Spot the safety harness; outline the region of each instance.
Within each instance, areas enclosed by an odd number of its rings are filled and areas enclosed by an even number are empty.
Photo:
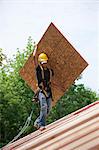
[[[44,94],[47,99],[48,95],[45,89],[40,89],[39,86],[41,85],[42,86],[44,79],[44,70],[42,66],[40,65],[39,65],[41,70],[42,80],[42,82],[38,85],[37,83],[37,89],[33,98],[33,102],[34,101],[38,102],[39,101],[38,96],[40,91]],[[52,73],[51,69],[48,68],[50,73],[50,81],[47,83],[50,87],[51,85]],[[37,77],[36,75],[36,79],[37,81]],[[43,84],[43,86],[44,86],[44,85]]]
[[[44,70],[42,66],[40,65],[42,77],[43,82],[42,80],[43,83],[44,80]],[[52,73],[51,69],[49,69],[50,75],[50,80],[47,84],[50,86],[52,77]],[[47,93],[45,89],[42,90],[42,92],[46,95],[44,96],[48,97]],[[41,84],[43,84],[42,82]]]

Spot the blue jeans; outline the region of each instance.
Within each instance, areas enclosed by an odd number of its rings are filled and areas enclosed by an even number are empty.
[[[51,97],[47,98],[46,97],[40,90],[39,94],[38,99],[39,97],[40,105],[40,115],[39,116],[34,123],[34,126],[41,127],[41,126],[45,126],[46,124],[46,118],[48,115],[50,113],[52,100]],[[48,94],[49,96],[49,93]]]

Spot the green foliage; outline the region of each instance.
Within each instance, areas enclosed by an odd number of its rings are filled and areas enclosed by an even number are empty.
[[[28,42],[26,49],[21,52],[17,48],[17,52],[13,59],[14,60],[7,60],[6,56],[3,53],[1,49],[0,54],[0,103],[0,134],[0,142],[1,146],[5,145],[6,144],[14,138],[19,132],[22,128],[26,120],[30,113],[32,108],[31,109],[32,104],[31,100],[34,94],[32,90],[27,85],[24,80],[20,77],[19,72],[20,69],[24,64],[33,50],[36,43],[32,43],[32,41],[31,37],[29,37]],[[48,124],[74,111],[89,104],[98,99],[96,93],[91,91],[91,90],[85,88],[84,85],[77,85],[73,84],[70,88],[52,110],[52,111],[47,120]],[[34,111],[31,124],[28,129],[27,129],[23,135],[24,136],[35,130],[33,127],[33,123],[37,116],[39,111],[39,108],[37,104],[33,104],[33,109]],[[5,58],[7,63],[5,64],[2,63]]]
[[[26,61],[28,57],[32,52],[34,47],[30,37],[28,41],[27,48],[22,52],[20,52],[18,48],[17,53],[13,60],[9,60],[7,64],[6,65],[2,65],[0,69],[0,131],[1,135],[0,136],[0,141],[1,145],[2,145],[9,142],[9,141],[13,139],[13,137],[17,135],[17,134],[21,129],[25,122],[31,110],[31,106],[32,104],[31,100],[33,96],[34,93],[33,92],[22,79],[19,74],[19,71]],[[34,106],[35,114],[36,112],[35,108],[37,108],[35,104]],[[36,114],[33,115],[34,120],[36,116]]]
[[[5,64],[3,64],[5,60],[6,62],[7,58],[5,54],[3,54],[3,51],[0,47],[0,67],[1,67]]]

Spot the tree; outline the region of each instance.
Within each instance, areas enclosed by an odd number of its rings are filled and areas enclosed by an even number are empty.
[[[20,69],[24,64],[28,57],[32,51],[33,50],[33,46],[31,37],[29,37],[28,43],[26,49],[21,53],[18,48],[17,51],[17,53],[13,60],[9,60],[7,64],[2,66],[0,69],[0,111],[1,109],[0,118],[0,123],[1,135],[0,140],[2,144],[6,144],[7,143],[15,137],[19,131],[20,131],[26,120],[31,110],[31,106],[32,104],[31,100],[33,96],[34,93],[33,92],[22,79],[19,74],[19,71]],[[36,116],[35,117],[36,109],[35,112],[33,116],[34,119]],[[37,108],[34,104],[34,109]],[[28,132],[27,130],[26,132]]]
[[[7,58],[5,54],[4,55],[2,51],[3,51],[0,47],[0,66],[1,68],[4,64],[3,65],[3,61],[7,61]]]

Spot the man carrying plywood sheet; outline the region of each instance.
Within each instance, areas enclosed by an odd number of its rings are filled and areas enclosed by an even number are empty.
[[[51,85],[53,96],[54,101],[52,101],[52,106],[54,106],[61,96],[63,96],[66,90],[72,85],[75,80],[82,72],[87,66],[88,64],[82,57],[75,49],[55,26],[53,23],[51,23],[44,34],[41,39],[37,45],[37,50],[35,54],[35,59],[38,60],[39,55],[42,53],[46,54],[49,59],[48,62],[48,66],[54,70],[54,74],[53,79],[51,83]],[[37,88],[36,84],[35,71],[35,66],[33,62],[33,54],[31,54],[29,58],[22,69],[21,69],[20,73],[22,77],[28,84],[32,89],[35,92]]]
[[[46,118],[48,115],[51,109],[52,102],[52,98],[51,83],[51,78],[53,75],[53,70],[48,68],[47,64],[48,60],[48,56],[44,53],[41,53],[38,57],[38,61],[36,58],[36,56],[35,58],[37,48],[36,47],[33,53],[34,63],[36,75],[38,87],[37,88],[36,98],[38,98],[40,105],[40,114],[39,116],[34,123],[34,125],[35,127],[40,129],[41,131],[45,129],[46,122]]]

